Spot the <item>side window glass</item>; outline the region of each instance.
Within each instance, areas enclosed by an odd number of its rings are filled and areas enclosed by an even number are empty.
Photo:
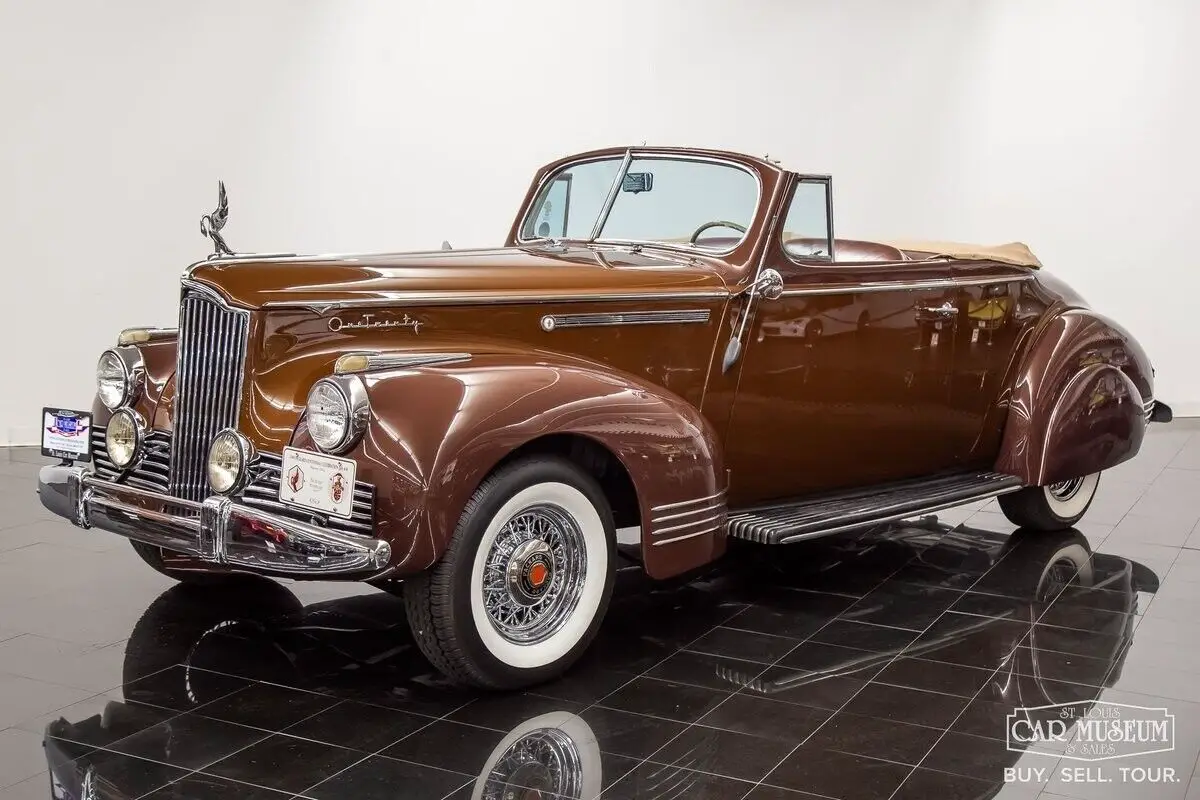
[[[612,184],[623,162],[623,158],[608,158],[574,165],[560,173],[543,188],[523,225],[522,239],[559,237],[584,239],[588,238],[604,204]]]
[[[783,249],[788,256],[800,259],[832,259],[832,233],[829,214],[831,203],[829,179],[811,178],[801,178],[792,195],[781,234]]]
[[[556,177],[547,187],[540,199],[540,205],[531,217],[529,236],[541,238],[562,238],[566,236],[571,194],[572,175],[568,173]]]

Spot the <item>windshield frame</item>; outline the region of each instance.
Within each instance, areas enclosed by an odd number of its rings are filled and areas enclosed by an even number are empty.
[[[758,170],[735,159],[716,155],[633,148],[628,148],[622,152],[617,150],[593,154],[555,165],[554,169],[546,171],[535,187],[516,227],[514,242],[518,245],[542,245],[562,242],[664,248],[694,255],[717,256],[729,256],[747,243],[758,222],[763,202],[763,178]],[[599,236],[620,193],[620,186],[633,161],[638,159],[701,162],[736,168],[752,176],[755,180],[756,198],[746,231],[732,247],[721,250],[700,247],[691,243],[646,239],[603,238]],[[588,238],[523,236],[525,229],[547,187],[564,172],[581,164],[618,160],[622,162],[596,221]]]

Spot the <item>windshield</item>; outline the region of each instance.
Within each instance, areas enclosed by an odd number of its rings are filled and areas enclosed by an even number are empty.
[[[661,243],[720,251],[730,251],[741,242],[757,208],[759,190],[758,179],[745,168],[722,162],[651,156],[631,158],[625,168],[626,157],[614,157],[568,165],[549,177],[521,227],[521,240],[564,239]]]

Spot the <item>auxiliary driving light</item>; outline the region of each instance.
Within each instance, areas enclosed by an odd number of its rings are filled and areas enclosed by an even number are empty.
[[[207,465],[208,480],[212,490],[219,494],[231,494],[240,491],[246,484],[254,454],[253,446],[245,436],[233,429],[226,429],[217,434],[210,447]]]
[[[145,425],[136,412],[126,407],[115,412],[110,419],[105,432],[105,441],[108,457],[117,468],[124,470],[134,463],[140,455],[144,439]]]

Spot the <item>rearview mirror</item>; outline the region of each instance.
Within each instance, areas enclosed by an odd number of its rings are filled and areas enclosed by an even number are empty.
[[[621,187],[622,191],[636,194],[646,191],[650,191],[653,186],[653,173],[647,172],[628,172],[623,178]]]

